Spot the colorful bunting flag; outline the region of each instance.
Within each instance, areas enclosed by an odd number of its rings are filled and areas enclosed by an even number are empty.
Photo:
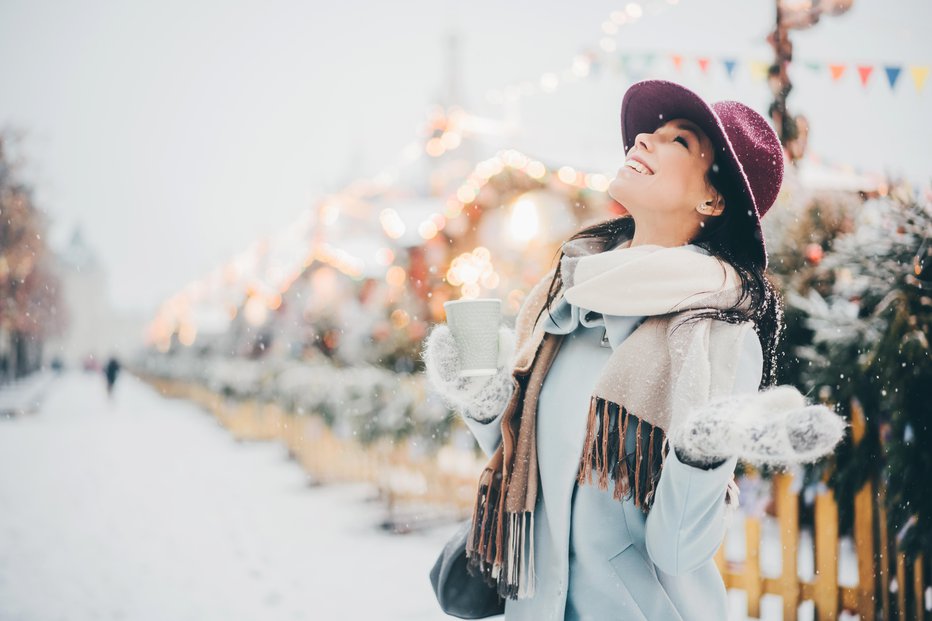
[[[628,54],[622,53],[617,56],[617,62],[613,63],[614,72],[615,76],[627,74],[628,58]]]
[[[894,90],[895,85],[899,76],[901,72],[901,67],[897,66],[886,66],[885,69],[891,91]]]
[[[930,70],[929,66],[916,66],[914,65],[909,68],[912,79],[917,92],[921,92],[923,86],[928,76]]]
[[[648,74],[658,55],[652,52],[638,53],[622,52],[612,57],[591,51],[586,54],[590,57],[590,76],[597,76],[602,69],[611,69],[614,73],[636,81]],[[721,58],[714,62],[721,62],[728,80],[734,81],[739,63],[747,64],[753,80],[766,80],[771,64],[767,61],[753,60],[741,60],[733,58]],[[852,66],[856,69],[861,87],[867,88],[875,69],[882,69],[887,80],[890,90],[894,91],[903,69],[901,65],[857,64]],[[799,63],[814,73],[820,73],[826,67],[833,82],[840,82],[850,65],[846,63],[826,63],[806,60]],[[710,76],[710,68],[713,62],[708,56],[693,57],[680,54],[668,54],[676,72],[682,73],[684,69],[684,61],[695,61],[701,73],[705,76]],[[921,93],[927,81],[930,71],[930,65],[909,65],[908,69],[916,91]]]
[[[623,52],[617,55],[608,51],[614,52],[615,45],[608,46],[603,39],[601,47],[606,51],[594,48],[586,50],[585,54],[589,61],[587,75],[592,79],[604,71],[612,71],[615,75],[636,81],[651,73],[651,68],[656,58],[664,59],[669,58],[676,73],[684,73],[683,62],[695,60],[702,75],[708,77],[713,60],[706,56],[696,56],[665,52],[655,53]],[[721,62],[729,81],[734,82],[739,62],[747,66],[752,78],[759,81],[768,80],[768,75],[774,61],[765,61],[727,57],[714,62]],[[891,92],[895,91],[896,86],[904,65],[883,65],[879,63],[865,64],[851,64],[856,70],[862,87],[866,90],[875,69],[883,69]],[[832,83],[841,82],[850,63],[828,63],[798,58],[797,63],[820,77],[824,69],[828,68]],[[930,64],[907,66],[917,93],[922,92],[930,74]],[[505,89],[525,91],[522,85],[515,84]],[[573,83],[576,79],[567,79],[563,83]],[[668,0],[672,4],[677,4],[677,0]],[[532,88],[527,94],[538,91]]]
[[[752,76],[756,79],[766,79],[768,70],[770,64],[766,62],[760,61],[751,61],[751,70]]]
[[[734,72],[736,67],[737,61],[730,59],[725,59],[722,61],[725,67],[726,72],[730,80],[734,80]]]

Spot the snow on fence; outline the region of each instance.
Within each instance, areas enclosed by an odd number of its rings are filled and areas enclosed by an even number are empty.
[[[772,480],[781,562],[777,571],[762,571],[762,519],[748,516],[744,520],[744,552],[742,560],[725,560],[729,537],[714,556],[727,588],[745,591],[748,617],[760,618],[761,598],[766,594],[782,597],[783,621],[796,621],[800,602],[813,601],[816,621],[836,620],[843,610],[858,615],[861,621],[931,619],[928,611],[932,590],[926,583],[922,555],[909,562],[903,553],[896,553],[884,506],[884,490],[868,482],[856,496],[853,534],[857,579],[854,585],[839,584],[840,544],[837,505],[830,489],[815,496],[814,533],[801,532],[799,525],[799,492],[793,490],[793,473],[776,474]],[[275,403],[231,399],[197,384],[147,377],[164,395],[193,399],[219,420],[238,440],[280,440],[313,478],[319,482],[367,481],[376,485],[392,513],[402,507],[444,507],[460,518],[468,517],[473,505],[476,480],[486,462],[473,451],[447,445],[431,456],[406,443],[380,439],[366,446],[352,438],[338,437],[321,416],[289,413]],[[809,538],[814,542],[813,577],[801,580],[798,570]],[[853,404],[853,438],[858,443],[866,433],[863,412]]]

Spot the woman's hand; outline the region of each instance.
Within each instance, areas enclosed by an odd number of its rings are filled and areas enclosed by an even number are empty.
[[[514,331],[504,326],[499,328],[499,344],[498,371],[494,376],[478,377],[459,377],[461,366],[457,344],[447,325],[438,323],[431,331],[425,340],[423,354],[428,382],[436,393],[452,408],[476,420],[490,420],[499,414],[513,391],[512,377],[515,340]]]
[[[684,422],[670,432],[670,440],[678,455],[682,455],[686,461],[701,464],[712,464],[732,456],[756,465],[770,464],[781,465],[811,462],[831,453],[844,436],[847,423],[829,408],[820,404],[807,404],[805,397],[791,385],[782,385],[755,393],[736,394],[716,399],[691,411]]]

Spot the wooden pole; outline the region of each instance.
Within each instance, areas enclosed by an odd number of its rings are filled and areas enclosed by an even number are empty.
[[[814,589],[814,596],[817,621],[835,621],[838,617],[838,515],[837,506],[832,491],[817,495],[815,502],[815,525],[814,529],[815,551],[815,565],[816,571]]]
[[[913,565],[913,585],[914,605],[915,609],[914,618],[920,621],[922,621],[926,618],[924,602],[924,593],[925,589],[924,585],[923,554],[918,554]]]
[[[882,602],[883,620],[890,619],[890,599],[889,595],[890,577],[890,547],[888,534],[885,489],[884,485],[879,485],[877,492],[877,504],[879,555],[880,561],[879,565],[881,604]]]
[[[896,554],[896,567],[897,587],[897,599],[898,617],[899,621],[906,621],[907,617],[906,604],[907,600],[906,595],[907,588],[906,575],[906,559],[904,553],[900,552]]]
[[[747,596],[747,616],[754,618],[760,618],[760,601],[762,593],[762,584],[760,566],[760,521],[755,518],[746,518],[745,523],[746,554],[745,573],[745,588]]]
[[[780,527],[780,536],[783,550],[782,559],[782,570],[779,580],[783,603],[783,621],[797,621],[799,598],[799,583],[797,565],[797,555],[799,534],[798,529],[798,496],[791,491],[793,476],[788,473],[782,473],[774,476],[773,480],[775,495],[777,516]]]
[[[876,589],[874,569],[878,560],[875,556],[873,503],[874,499],[874,488],[870,478],[856,495],[854,501],[854,536],[858,567],[858,611],[861,621],[875,621],[876,607],[875,595]],[[861,444],[866,432],[866,419],[859,401],[855,397],[851,401],[852,437],[855,445]]]

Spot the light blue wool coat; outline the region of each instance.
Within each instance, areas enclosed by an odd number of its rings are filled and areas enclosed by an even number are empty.
[[[681,462],[672,448],[666,458],[650,513],[646,515],[629,499],[620,502],[595,485],[577,485],[576,479],[585,437],[589,403],[596,380],[614,348],[618,347],[645,317],[597,315],[559,301],[545,327],[548,332],[567,335],[542,386],[538,408],[537,445],[541,487],[537,499],[534,536],[536,581],[535,596],[522,600],[506,600],[505,619],[511,621],[565,620],[570,621],[724,621],[728,618],[726,590],[713,558],[724,536],[725,492],[738,460],[733,456],[716,468],[705,470]],[[757,392],[763,367],[762,348],[750,322],[745,323],[746,330],[733,392]],[[485,453],[491,457],[501,440],[501,414],[485,424],[470,418],[463,418]],[[634,424],[625,438],[628,452],[635,450]],[[697,246],[689,245],[690,249],[708,254]]]

